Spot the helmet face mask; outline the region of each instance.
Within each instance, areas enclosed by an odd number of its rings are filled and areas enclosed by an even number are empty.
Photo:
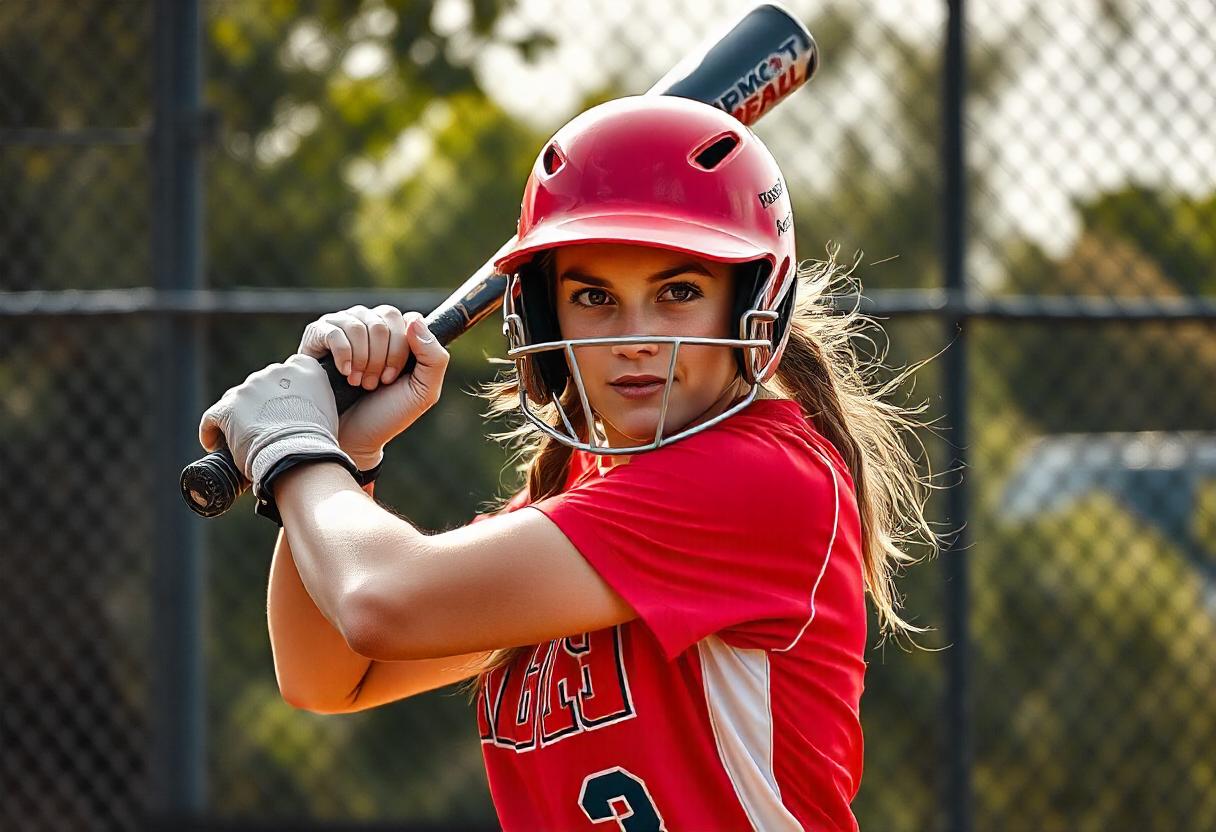
[[[560,334],[553,302],[553,275],[542,266],[533,262],[510,277],[504,305],[504,332],[508,341],[508,357],[516,362],[521,410],[531,423],[555,440],[587,452],[604,455],[625,455],[653,450],[710,427],[747,407],[756,398],[768,367],[779,360],[778,311],[756,307],[756,299],[768,289],[767,262],[754,269],[748,263],[736,268],[736,296],[731,321],[737,328],[737,338],[665,334],[564,338]],[[602,416],[593,405],[580,352],[629,345],[669,345],[663,391],[653,435],[629,445],[609,445]],[[682,347],[731,349],[736,355],[737,375],[749,385],[745,395],[711,418],[669,428],[673,387]],[[556,412],[556,425],[550,421],[543,409],[552,406]]]
[[[779,168],[759,139],[730,116],[708,105],[660,95],[618,100],[589,110],[557,133],[540,154],[527,184],[516,243],[504,251],[495,266],[509,277],[504,304],[504,331],[519,380],[521,410],[530,422],[556,441],[595,454],[626,455],[655,449],[708,428],[747,407],[776,370],[788,335],[796,282],[792,214]],[[622,336],[563,338],[558,328],[552,257],[537,256],[562,246],[596,243],[630,244],[683,253],[734,266],[736,284],[728,338],[647,332]],[[578,354],[632,345],[660,345],[668,365],[652,435],[627,434],[636,444],[608,443],[602,414],[596,413]],[[709,348],[731,349],[748,392],[709,418],[679,414],[673,422],[672,391],[682,350]]]

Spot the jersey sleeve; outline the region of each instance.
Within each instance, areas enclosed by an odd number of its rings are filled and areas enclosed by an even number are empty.
[[[708,432],[653,452],[640,454],[602,476],[533,505],[553,521],[605,581],[631,605],[658,640],[669,661],[706,636],[716,633],[739,646],[781,648],[795,641],[810,614],[813,592],[826,566],[839,514],[838,478],[826,458],[807,447],[794,448],[736,435],[721,436]]]

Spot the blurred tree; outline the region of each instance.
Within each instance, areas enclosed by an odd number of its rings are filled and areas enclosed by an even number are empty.
[[[32,142],[4,145],[0,158],[0,188],[5,195],[0,211],[0,290],[103,288],[144,285],[149,281],[147,178],[142,145],[91,143],[86,134],[75,143]],[[114,4],[90,0],[65,11],[31,0],[0,3],[0,128],[73,131],[97,128],[135,128],[149,119],[151,62],[146,58],[151,26],[151,11],[143,4]],[[103,217],[108,232],[103,236],[96,231]]]
[[[514,216],[500,210],[501,225],[468,222],[483,187],[493,181],[515,190],[540,138],[507,121],[479,90],[470,64],[488,42],[501,42],[492,25],[509,2],[448,3],[414,2],[291,2],[268,4],[216,4],[208,18],[206,98],[219,112],[224,126],[221,152],[212,159],[208,183],[208,270],[214,285],[339,286],[368,284],[450,286],[461,268],[471,272],[476,251],[492,252],[512,232]],[[416,210],[379,220],[379,237],[356,228],[374,222],[377,208],[409,196]],[[545,44],[540,35],[510,41],[526,54]],[[423,243],[429,247],[425,259],[390,258]],[[448,133],[440,147],[435,144],[437,131]],[[510,200],[480,203],[507,206],[519,199]]]
[[[1000,555],[974,558],[974,579],[987,624],[976,640],[976,671],[995,682],[981,685],[975,702],[977,828],[1056,830],[1173,828],[1184,817],[1189,829],[1211,828],[1216,822],[1216,806],[1211,799],[1212,686],[1216,664],[1216,616],[1212,615],[1214,591],[1176,541],[1162,538],[1105,494],[1093,493],[1067,509],[1040,516],[1029,523],[984,525],[983,551]]]
[[[1100,195],[1077,206],[1086,233],[1101,239],[1122,240],[1157,265],[1179,294],[1216,294],[1216,192],[1201,198],[1190,197],[1143,185],[1133,184],[1115,192]],[[1128,286],[1123,292],[1113,291],[1114,287],[1100,286],[1101,290],[1119,294],[1132,294],[1137,288],[1151,295],[1164,289],[1163,282],[1137,273],[1129,262],[1125,275]]]
[[[145,555],[151,530],[146,504],[149,392],[141,363],[147,349],[147,327],[126,317],[111,326],[94,322],[7,319],[0,326],[0,473],[7,488],[0,509],[0,636],[6,654],[0,673],[4,715],[0,823],[5,828],[133,827],[145,809],[150,708],[146,662],[149,577]],[[0,3],[0,155],[0,291],[136,286],[147,283],[147,183],[140,144],[96,145],[87,133],[75,134],[78,144],[46,142],[44,132],[135,127],[147,116],[150,70],[145,59],[151,20],[146,4],[83,2],[66,7],[27,0]]]
[[[1207,429],[1216,422],[1216,395],[1204,379],[1216,378],[1216,329],[1207,322],[1052,326],[1051,338],[1042,337],[1042,325],[1019,326],[993,333],[1006,343],[988,343],[984,350],[991,360],[990,377],[1007,388],[1007,394],[1044,432]],[[1083,229],[1070,251],[1057,261],[1028,240],[1011,243],[1007,262],[1020,287],[1046,295],[1176,299],[1196,293],[1216,291],[1216,195],[1194,200],[1131,185],[1120,191],[1098,196],[1077,205]]]
[[[1216,394],[1205,380],[1216,376],[1216,330],[1210,322],[1140,323],[986,322],[975,328],[972,380],[980,473],[975,534],[984,555],[974,558],[977,679],[976,724],[977,827],[1044,829],[1169,827],[1185,816],[1191,829],[1216,825],[1216,809],[1209,800],[1213,772],[1205,759],[1213,738],[1211,701],[1200,693],[1212,685],[1214,593],[1209,577],[1216,544],[1197,517],[1196,540],[1168,539],[1103,490],[1024,524],[1001,519],[1000,494],[1029,434],[1209,430],[1216,421]],[[1212,290],[1216,273],[1215,196],[1193,200],[1138,185],[1077,203],[1082,229],[1071,249],[1057,260],[1027,240],[1008,242],[1003,256],[1020,289],[1045,295],[1176,298]],[[1184,493],[1161,493],[1154,497],[1163,502],[1187,499]]]

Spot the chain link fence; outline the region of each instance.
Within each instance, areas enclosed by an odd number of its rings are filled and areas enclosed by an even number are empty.
[[[203,525],[179,506],[172,475],[189,457],[196,416],[227,386],[293,348],[306,321],[335,307],[386,300],[428,310],[511,233],[526,172],[543,139],[572,114],[600,100],[643,90],[742,3],[635,0],[590,9],[556,0],[83,2],[0,2],[0,501],[0,633],[0,828],[18,830],[185,828],[494,828],[472,713],[461,695],[439,691],[365,713],[324,717],[290,709],[278,695],[265,630],[265,590],[274,529],[247,509]],[[872,649],[863,710],[868,765],[854,811],[865,830],[1216,830],[1216,387],[1216,7],[1205,0],[796,2],[788,7],[812,28],[824,53],[820,76],[756,128],[780,160],[794,198],[802,256],[859,257],[867,310],[884,321],[892,366],[949,350],[920,373],[912,400],[927,399],[943,437],[925,436],[940,486],[931,506],[941,527],[964,528],[953,550],[909,570],[900,585],[927,650]],[[441,408],[390,447],[379,496],[428,529],[458,526],[515,483],[472,389],[492,377],[503,344],[492,323],[457,342]]]

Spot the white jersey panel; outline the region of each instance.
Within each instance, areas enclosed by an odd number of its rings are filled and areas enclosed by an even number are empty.
[[[801,830],[802,826],[783,804],[773,770],[773,725],[771,705],[769,656],[765,650],[732,647],[715,636],[709,636],[698,643],[706,700],[720,759],[754,828],[761,830]]]

